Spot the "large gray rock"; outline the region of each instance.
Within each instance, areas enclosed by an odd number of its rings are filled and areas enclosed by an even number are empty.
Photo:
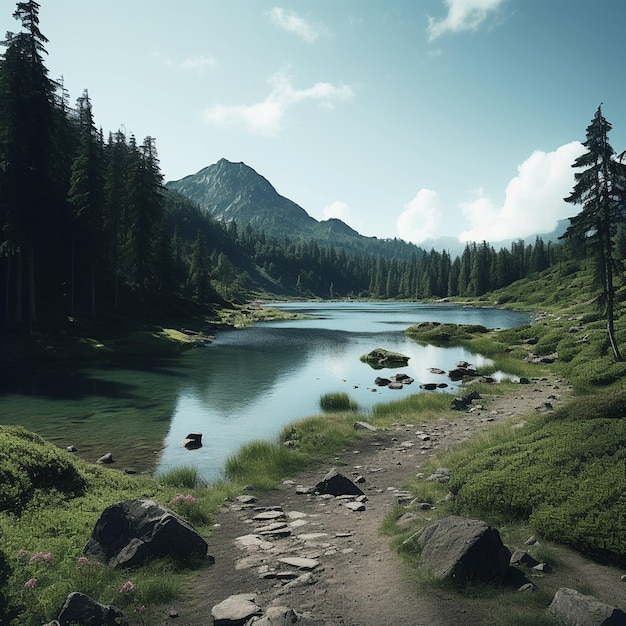
[[[180,559],[185,559],[192,556],[207,557],[207,542],[186,522],[172,511],[150,500],[127,500],[111,505],[104,510],[96,524],[89,540],[83,549],[83,553],[113,567],[137,567],[151,557],[170,556]]]
[[[255,594],[238,594],[229,597],[212,608],[211,614],[215,626],[242,626],[254,617],[262,615],[262,611],[255,601],[256,597]]]
[[[511,553],[503,544],[498,531],[482,521],[453,516],[439,520],[425,528],[419,537],[422,561],[431,567],[435,576],[440,580],[451,579],[460,582],[471,580],[490,580],[502,577],[507,572]]]
[[[556,592],[547,612],[568,626],[626,626],[626,613],[617,608],[609,605],[592,596],[581,594],[573,589],[561,588]]]
[[[314,493],[323,494],[327,494],[335,496],[348,495],[353,495],[355,496],[364,495],[364,492],[353,482],[333,468],[313,489]]]
[[[57,621],[60,626],[120,626],[127,624],[122,611],[114,606],[99,604],[85,594],[74,592],[68,595],[59,615]]]

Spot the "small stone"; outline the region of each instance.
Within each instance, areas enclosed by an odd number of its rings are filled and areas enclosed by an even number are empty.
[[[258,500],[255,496],[251,495],[247,494],[249,495],[242,495],[235,497],[235,501],[240,504],[250,504],[254,503]]]
[[[365,511],[366,508],[364,504],[360,502],[349,502],[344,506],[350,510],[356,512],[360,512]]]

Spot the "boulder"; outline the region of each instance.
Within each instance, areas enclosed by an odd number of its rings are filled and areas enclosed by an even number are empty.
[[[367,363],[374,369],[391,368],[402,367],[407,365],[410,357],[405,355],[381,348],[377,348],[360,357],[360,360]]]
[[[229,597],[212,608],[211,615],[215,626],[243,626],[254,617],[262,615],[262,609],[255,603],[256,598],[255,594],[238,594]]]
[[[477,400],[481,398],[480,394],[475,390],[464,396],[455,398],[451,402],[450,408],[453,410],[465,410],[472,404],[473,400]]]
[[[450,379],[456,381],[462,380],[465,377],[472,377],[477,375],[476,369],[469,367],[458,367],[451,370],[449,370],[447,374]]]
[[[419,537],[422,561],[431,567],[436,578],[440,580],[451,579],[457,582],[478,580],[487,581],[503,577],[509,568],[510,552],[503,544],[498,531],[482,521],[453,516],[449,516],[438,521],[425,528]]]
[[[172,511],[150,500],[128,500],[113,504],[104,510],[95,526],[91,536],[84,548],[83,553],[113,567],[137,567],[150,558],[160,556],[171,556],[175,558],[184,559],[192,556],[207,557],[207,542],[186,522]]]
[[[320,482],[313,489],[314,493],[320,494],[327,494],[335,496],[349,495],[358,496],[365,493],[351,480],[334,469],[328,472]]]
[[[574,590],[566,588],[560,588],[556,592],[548,609],[548,613],[567,626],[626,626],[626,613],[617,608],[611,606],[592,596],[582,594]]]
[[[187,434],[187,436],[181,442],[184,447],[189,450],[198,449],[202,447],[202,432],[192,432]]]
[[[122,611],[115,606],[99,604],[88,596],[78,592],[73,592],[68,595],[58,616],[57,621],[60,626],[81,625],[115,626],[127,624]]]

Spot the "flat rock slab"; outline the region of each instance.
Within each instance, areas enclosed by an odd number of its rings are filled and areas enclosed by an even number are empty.
[[[278,562],[303,570],[311,570],[316,568],[320,565],[318,560],[301,557],[284,557],[277,560],[280,561]]]
[[[324,539],[328,537],[328,533],[322,532],[315,532],[313,533],[303,533],[298,535],[298,538],[307,541],[317,541],[321,539]]]
[[[237,537],[235,541],[240,547],[245,548],[250,548],[269,549],[273,548],[273,544],[271,542],[264,540],[257,535],[251,534]]]
[[[230,597],[213,607],[211,613],[215,626],[242,626],[253,617],[262,615],[262,609],[255,603],[256,594],[237,594]]]
[[[256,521],[269,521],[274,520],[285,519],[285,516],[283,512],[278,510],[271,510],[269,511],[263,511],[255,515],[252,519]]]

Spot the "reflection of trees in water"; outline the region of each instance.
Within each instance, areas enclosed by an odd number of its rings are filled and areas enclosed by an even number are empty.
[[[194,357],[195,365],[189,381],[192,386],[192,392],[203,402],[210,405],[217,411],[230,412],[235,406],[242,408],[249,406],[271,390],[281,378],[295,375],[322,351],[326,352],[330,348],[340,351],[351,342],[350,334],[316,330],[284,329],[247,329],[242,331],[232,331],[233,337],[228,337],[203,351],[202,355]]]

